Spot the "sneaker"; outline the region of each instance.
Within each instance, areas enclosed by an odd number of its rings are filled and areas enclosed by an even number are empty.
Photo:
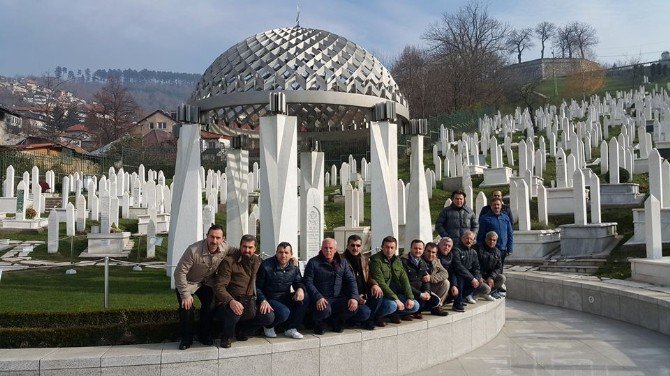
[[[506,297],[506,292],[500,291],[498,291],[498,294],[502,297]]]
[[[291,329],[289,329],[284,332],[284,335],[290,338],[297,339],[302,339],[303,337],[303,335],[296,330],[298,329],[293,328]]]
[[[472,295],[469,295],[465,297],[466,302],[470,304],[475,304],[476,302]]]
[[[181,342],[180,340],[179,347],[178,345],[179,350],[185,350],[189,348],[192,344],[192,342],[190,341],[186,341],[182,340]]]
[[[488,294],[482,296],[485,300],[490,301],[495,301],[496,299],[490,295]]]
[[[465,310],[463,306],[453,306],[452,309],[453,311],[460,312],[465,312]]]
[[[490,296],[496,299],[498,299],[502,298],[502,297],[498,291],[491,293]]]
[[[263,328],[264,333],[265,337],[270,338],[276,338],[277,336],[274,327],[270,327],[272,328]]]

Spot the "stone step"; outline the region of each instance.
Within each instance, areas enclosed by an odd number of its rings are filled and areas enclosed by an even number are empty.
[[[553,266],[549,265],[543,265],[538,267],[538,270],[543,271],[563,273],[588,274],[590,275],[595,273],[599,266],[580,266],[576,265],[572,266],[566,265]]]
[[[548,260],[543,263],[543,266],[593,266],[597,267],[607,262],[607,259],[567,259],[563,260]]]

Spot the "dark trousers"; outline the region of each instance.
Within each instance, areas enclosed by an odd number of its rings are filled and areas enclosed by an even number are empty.
[[[453,306],[456,307],[463,307],[463,297],[469,295],[465,293],[464,289],[468,287],[468,285],[471,289],[470,281],[465,281],[465,278],[464,278],[460,276],[455,276],[454,278],[456,286],[457,286],[458,290],[458,294],[454,298]]]
[[[377,318],[379,309],[382,305],[383,301],[383,296],[379,298],[374,298],[373,296],[369,295],[365,305],[370,309],[370,314],[369,319],[373,319]]]
[[[308,307],[310,303],[308,295],[306,293],[302,302],[294,301],[290,295],[283,298],[276,299],[268,299],[268,302],[274,310],[274,322],[269,326],[274,327],[284,322],[286,329],[297,329],[302,323]]]
[[[275,319],[274,312],[269,312],[265,314],[261,314],[257,304],[256,314],[253,318],[246,320],[241,320],[241,315],[237,315],[230,309],[229,305],[218,305],[216,312],[216,319],[222,322],[222,329],[221,338],[232,338],[236,335],[236,330],[245,335],[251,335],[262,326],[266,327],[271,325]]]
[[[211,336],[214,312],[214,294],[212,288],[203,284],[193,295],[197,296],[201,304],[200,313],[200,318],[198,328],[198,337],[201,338]],[[179,306],[178,313],[180,324],[180,333],[182,341],[189,342],[193,342],[193,328],[192,323],[194,316],[194,306],[188,310],[182,308],[181,305],[182,301],[181,296],[177,290],[175,290]]]
[[[501,264],[503,268],[504,268],[505,258],[507,257],[507,253],[506,251],[502,251],[500,252],[501,258]],[[501,273],[505,271],[503,270],[505,269],[501,269]]]
[[[312,316],[315,324],[322,324],[326,319],[330,319],[332,322],[343,323],[347,320],[350,320],[356,322],[361,322],[367,320],[370,316],[370,308],[365,305],[359,305],[356,311],[353,312],[348,309],[348,298],[344,297],[340,297],[336,298],[327,299],[328,303],[323,311],[316,310],[315,301],[311,305],[313,309]]]

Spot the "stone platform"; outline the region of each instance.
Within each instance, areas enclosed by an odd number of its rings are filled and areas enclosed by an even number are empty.
[[[424,319],[398,325],[390,324],[372,331],[348,329],[341,333],[328,333],[318,336],[304,332],[306,338],[299,340],[278,337],[273,339],[254,337],[245,342],[236,342],[228,349],[197,344],[185,351],[177,350],[177,343],[118,346],[63,348],[3,349],[0,352],[0,370],[11,374],[34,375],[76,374],[137,375],[254,375],[353,375],[410,374],[450,360],[479,348],[497,336],[505,323],[505,299],[500,299],[493,302],[480,301],[463,313],[451,312],[449,316],[439,317],[426,314]],[[407,354],[410,349],[421,349],[423,362],[408,361]],[[379,356],[382,349],[385,356]]]
[[[560,225],[561,234],[560,241],[561,255],[571,257],[585,256],[590,255],[608,253],[616,246],[620,239],[617,234],[617,223],[613,222],[607,222],[603,223],[598,223],[594,224],[590,223],[582,225],[572,224]]]
[[[637,258],[630,259],[632,275],[632,279],[637,281],[657,284],[670,287],[670,257],[664,257],[659,259]]]

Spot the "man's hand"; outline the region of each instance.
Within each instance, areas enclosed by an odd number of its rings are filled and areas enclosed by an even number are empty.
[[[373,297],[378,299],[383,297],[383,292],[381,288],[377,285],[373,285],[371,289],[371,293]]]
[[[403,311],[405,309],[405,305],[400,300],[396,299],[395,302],[397,306],[398,311]]]
[[[181,300],[181,307],[186,310],[190,310],[191,309],[193,305],[193,300],[194,302],[192,295],[188,295],[188,297]]]
[[[475,278],[473,278],[471,282],[472,287],[475,288],[479,287],[480,283],[478,282],[480,281]]]
[[[412,299],[408,299],[405,303],[406,309],[413,309],[414,305],[414,300]]]
[[[267,300],[263,300],[260,305],[260,313],[262,314],[266,314],[273,311],[273,309]]]
[[[451,290],[451,295],[455,297],[456,296],[458,296],[459,292],[459,291],[456,285],[452,286],[450,290]]]
[[[349,311],[354,312],[358,309],[358,301],[355,299],[349,299],[348,303],[348,307]]]
[[[304,299],[304,292],[302,288],[298,288],[295,292],[293,299],[295,301],[302,302]]]
[[[494,286],[494,282],[493,278],[489,278],[491,277],[487,278],[486,282],[488,286],[489,286],[492,290]]]
[[[430,293],[426,292],[424,292],[420,294],[420,298],[425,301],[428,301],[430,298]]]
[[[244,306],[238,301],[233,299],[229,302],[229,306],[235,315],[240,316],[241,316],[244,310]]]
[[[316,307],[318,311],[322,311],[325,310],[325,309],[328,304],[327,300],[324,298],[320,298],[316,303]]]
[[[430,282],[431,277],[429,276],[431,275],[427,274],[422,277],[422,282]]]

